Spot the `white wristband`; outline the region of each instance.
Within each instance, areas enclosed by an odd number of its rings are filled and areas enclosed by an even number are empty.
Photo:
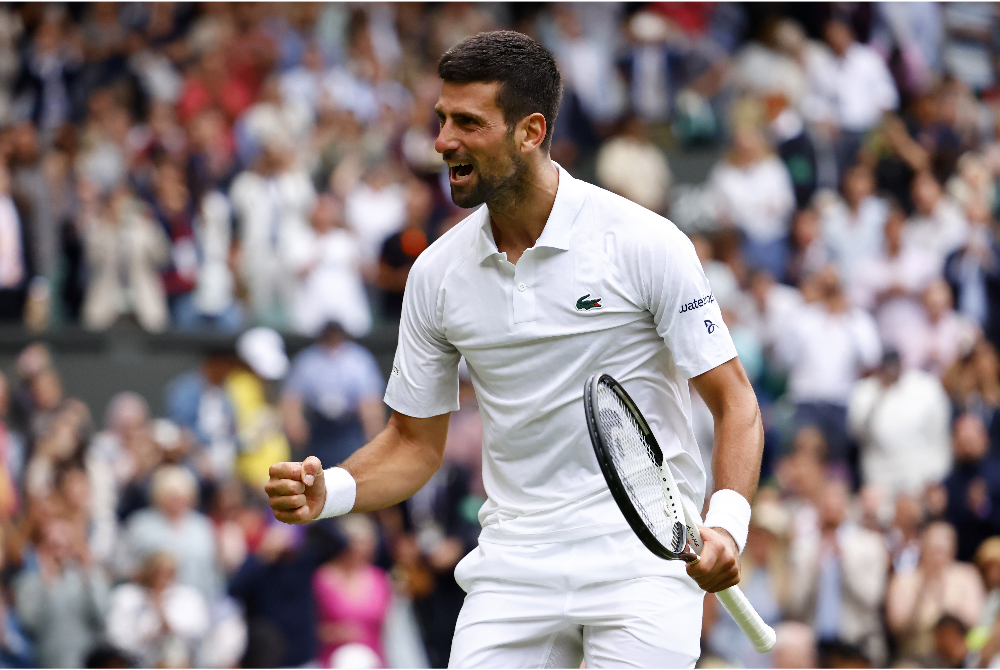
[[[741,554],[746,544],[751,513],[751,507],[747,500],[740,494],[733,490],[723,489],[714,493],[711,498],[708,512],[705,518],[704,526],[722,528],[732,536],[736,543]]]
[[[342,515],[348,513],[353,509],[356,498],[356,481],[348,471],[339,467],[333,467],[324,470],[324,474],[326,489],[326,498],[323,509],[317,519],[322,519]]]

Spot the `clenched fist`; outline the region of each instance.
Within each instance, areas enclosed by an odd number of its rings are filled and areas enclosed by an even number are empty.
[[[314,456],[309,456],[302,463],[292,462],[283,462],[272,465],[269,470],[269,480],[265,485],[265,491],[269,498],[269,503],[277,520],[291,524],[301,524],[315,519],[323,509],[326,498],[326,487],[322,465],[319,459]]]

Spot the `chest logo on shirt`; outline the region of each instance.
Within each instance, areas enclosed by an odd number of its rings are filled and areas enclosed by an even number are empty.
[[[600,303],[602,298],[589,299],[591,294],[588,293],[581,297],[576,302],[576,309],[582,311],[589,311],[589,310],[603,307]]]

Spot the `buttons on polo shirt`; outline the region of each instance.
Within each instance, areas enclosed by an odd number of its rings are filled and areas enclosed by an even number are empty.
[[[518,283],[517,287],[520,292],[525,292],[527,289],[527,285],[523,283]]]

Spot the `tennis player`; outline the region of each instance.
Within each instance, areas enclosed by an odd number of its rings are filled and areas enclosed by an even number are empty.
[[[408,277],[396,353],[384,400],[394,412],[385,431],[339,466],[323,470],[318,459],[272,465],[267,490],[276,519],[290,523],[395,505],[420,489],[442,463],[450,413],[458,408],[458,364],[464,355],[477,393],[484,429],[483,477],[488,499],[478,514],[483,528],[478,547],[458,564],[454,575],[467,594],[457,625],[450,658],[451,667],[577,667],[584,658],[588,667],[693,667],[699,655],[703,594],[739,583],[739,555],[746,540],[751,500],[757,485],[763,437],[758,405],[691,242],[671,222],[620,197],[574,178],[550,159],[549,150],[563,85],[550,52],[521,33],[501,31],[470,37],[444,54],[437,67],[444,84],[436,109],[441,124],[436,146],[449,167],[451,195],[458,206],[478,209],[420,254]],[[700,510],[705,497],[705,473],[692,430],[688,379],[711,409],[716,423],[713,469],[716,486],[702,531],[705,547],[698,564],[661,560],[647,550],[629,528],[607,489],[590,443],[581,399],[586,378],[596,372],[607,372],[620,381],[648,419],[685,497]]]

